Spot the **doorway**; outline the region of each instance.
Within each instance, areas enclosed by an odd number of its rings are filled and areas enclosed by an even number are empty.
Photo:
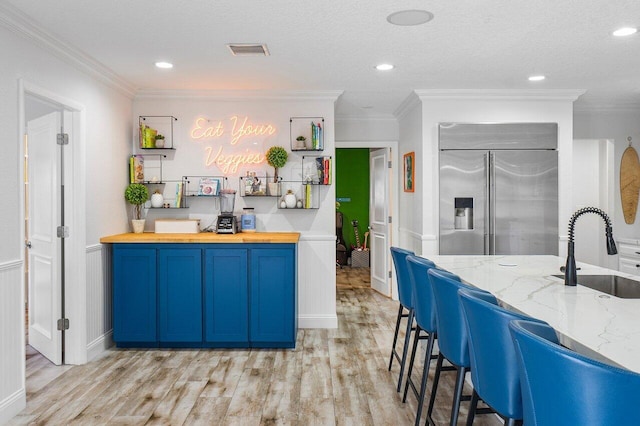
[[[595,207],[601,209],[613,218],[614,210],[614,144],[612,139],[581,139],[573,141],[573,174],[572,178],[573,212],[584,207]],[[607,255],[604,243],[601,238],[604,234],[604,222],[597,215],[584,215],[575,223],[575,239],[577,243],[575,247],[576,260],[603,267],[617,270],[616,257]]]
[[[397,208],[397,200],[392,191],[394,181],[397,181],[397,167],[392,166],[397,163],[396,154],[392,148],[396,142],[336,142],[336,200],[339,212],[343,212],[343,236],[349,252],[351,281],[370,287],[388,297],[398,298],[396,292],[392,290],[390,250],[394,228],[398,225],[391,221],[392,213]],[[337,267],[337,283],[344,279],[346,274],[343,269]],[[353,224],[357,220],[357,229]],[[380,238],[381,233],[385,238]]]

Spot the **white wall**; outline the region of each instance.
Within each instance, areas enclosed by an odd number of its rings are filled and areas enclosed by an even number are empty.
[[[394,117],[364,118],[344,118],[336,117],[335,130],[335,140],[340,142],[351,141],[393,141],[398,140],[399,134],[398,120]]]
[[[632,224],[625,223],[621,205],[619,179],[620,162],[624,151],[628,145],[627,137],[632,137],[634,148],[640,152],[640,110],[585,110],[579,109],[574,112],[574,125],[573,130],[575,139],[614,139],[614,145],[615,184],[614,193],[615,212],[607,212],[613,222],[614,238],[640,239],[640,215],[636,215],[636,221]]]
[[[224,173],[214,165],[205,166],[206,146],[217,150],[221,145],[225,153],[243,153],[248,150],[264,154],[270,146],[279,145],[290,151],[289,117],[324,117],[325,147],[323,152],[289,153],[288,163],[278,174],[286,181],[300,181],[302,154],[309,156],[318,155],[335,156],[334,101],[340,92],[327,92],[307,93],[304,98],[296,99],[296,94],[284,93],[244,92],[223,93],[219,92],[194,93],[188,92],[172,93],[140,94],[134,102],[133,118],[136,122],[139,115],[172,115],[178,119],[174,129],[175,151],[169,153],[163,164],[163,180],[179,179],[183,176],[213,175],[218,177]],[[298,250],[299,261],[298,280],[299,291],[298,322],[300,327],[336,328],[337,324],[335,292],[335,190],[333,186],[319,188],[320,208],[316,210],[283,210],[277,208],[277,198],[265,197],[243,198],[236,194],[235,211],[240,212],[244,206],[255,207],[257,231],[294,231],[302,233]],[[153,227],[152,221],[160,217],[185,217],[198,218],[205,227],[214,220],[219,211],[213,199],[190,200],[190,208],[183,210],[150,210],[147,217],[148,227]],[[274,135],[245,137],[235,145],[231,145],[232,117],[247,118],[252,125],[270,124],[276,128]],[[192,139],[191,132],[198,117],[205,117],[212,123],[222,122],[225,132],[221,137],[202,140]],[[271,166],[264,164],[240,166],[236,172],[227,172],[228,187],[239,190],[239,176],[244,176],[247,170],[273,174]],[[137,128],[131,137],[132,149],[137,150]],[[284,183],[284,188],[300,189],[300,183]]]
[[[0,151],[0,185],[3,189],[3,201],[0,205],[0,233],[4,242],[0,246],[0,265],[3,272],[0,278],[0,297],[3,305],[12,309],[0,309],[0,416],[0,424],[15,414],[25,405],[24,376],[24,329],[23,255],[21,198],[22,186],[20,149],[21,141],[19,125],[19,79],[74,101],[84,107],[86,138],[83,134],[86,176],[76,176],[86,184],[86,218],[86,229],[74,235],[82,236],[83,244],[96,244],[100,236],[124,231],[126,227],[122,197],[126,176],[126,157],[130,148],[131,101],[123,92],[115,90],[71,65],[69,58],[61,59],[62,53],[52,54],[52,45],[45,49],[40,47],[43,40],[8,17],[0,15],[0,49],[3,53],[0,69],[0,131],[3,136],[3,145]],[[74,316],[69,318],[75,335],[73,344],[85,345],[85,359],[86,353],[85,300],[76,300],[70,310]],[[74,268],[79,271],[85,271],[84,257],[73,258]],[[74,291],[84,285],[84,273],[78,282],[69,283],[69,290]],[[111,326],[101,324],[101,330]]]
[[[400,227],[422,235],[422,254],[426,255],[438,253],[438,170],[438,123],[443,122],[558,122],[559,182],[559,191],[560,197],[559,212],[560,236],[559,241],[560,255],[566,254],[566,248],[562,241],[566,239],[566,230],[561,225],[568,222],[571,212],[570,194],[571,182],[571,161],[573,121],[573,102],[581,92],[575,91],[555,91],[427,90],[416,90],[420,103],[419,107],[408,101],[406,110],[421,112],[421,144],[417,144],[409,134],[409,127],[417,128],[419,124],[414,123],[410,118],[400,119],[400,144],[402,152],[416,149],[416,173],[424,172],[418,180],[418,173],[415,178],[423,197],[418,204],[413,204],[414,200],[409,197],[401,197],[401,211],[414,210],[420,219],[420,225],[411,218],[404,216]]]

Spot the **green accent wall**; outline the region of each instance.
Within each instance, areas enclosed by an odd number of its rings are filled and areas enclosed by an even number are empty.
[[[338,148],[336,152],[335,170],[336,200],[341,204],[338,210],[343,213],[344,220],[343,235],[348,249],[356,245],[352,221],[357,219],[361,245],[364,241],[364,233],[368,230],[369,212],[369,192],[370,186],[369,163],[369,148]],[[340,198],[347,198],[351,201],[339,201]]]

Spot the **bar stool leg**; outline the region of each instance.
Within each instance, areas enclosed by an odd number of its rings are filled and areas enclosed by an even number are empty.
[[[422,377],[420,390],[419,395],[415,422],[415,426],[419,426],[420,421],[422,412],[424,399],[426,392],[426,388],[430,364],[431,360],[431,356],[433,349],[435,338],[435,333],[429,333],[427,348],[424,361]],[[406,395],[406,388],[405,393]]]
[[[479,395],[477,393],[474,388],[470,404],[466,425],[468,426],[472,426],[474,421],[475,415],[476,410],[479,399]]]
[[[462,395],[463,388],[465,375],[467,368],[463,367],[456,367],[457,371],[456,384],[454,394],[454,398],[451,413],[450,426],[454,426],[457,425],[457,422]]]
[[[403,352],[401,361],[400,365],[399,380],[398,378],[397,392],[401,392],[401,386],[407,357],[408,353],[411,336],[411,333],[413,324],[414,310],[410,307],[407,322]]]
[[[407,379],[405,382],[405,388],[402,401],[405,404],[408,392],[411,381],[410,379],[412,374],[413,367],[415,359],[415,355],[417,350],[418,343],[420,339],[420,333],[421,329],[419,325],[416,326],[412,348],[409,365],[407,373]]]
[[[393,359],[394,359],[394,355],[400,326],[401,320],[403,316],[402,314],[403,310],[403,305],[399,303],[399,310],[397,315],[397,319],[396,323],[394,336],[391,353],[389,365],[388,370],[391,371]]]
[[[429,404],[427,415],[427,420],[426,424],[430,425],[435,424],[432,419],[432,414],[435,402],[437,389],[440,375],[442,369],[442,365],[444,360],[444,356],[439,352],[438,356],[434,378],[432,386],[431,394]]]

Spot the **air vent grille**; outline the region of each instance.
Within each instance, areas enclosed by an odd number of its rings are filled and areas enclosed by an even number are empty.
[[[244,44],[237,43],[232,44],[227,45],[234,56],[269,56],[269,52],[266,44],[256,44],[242,43]]]

